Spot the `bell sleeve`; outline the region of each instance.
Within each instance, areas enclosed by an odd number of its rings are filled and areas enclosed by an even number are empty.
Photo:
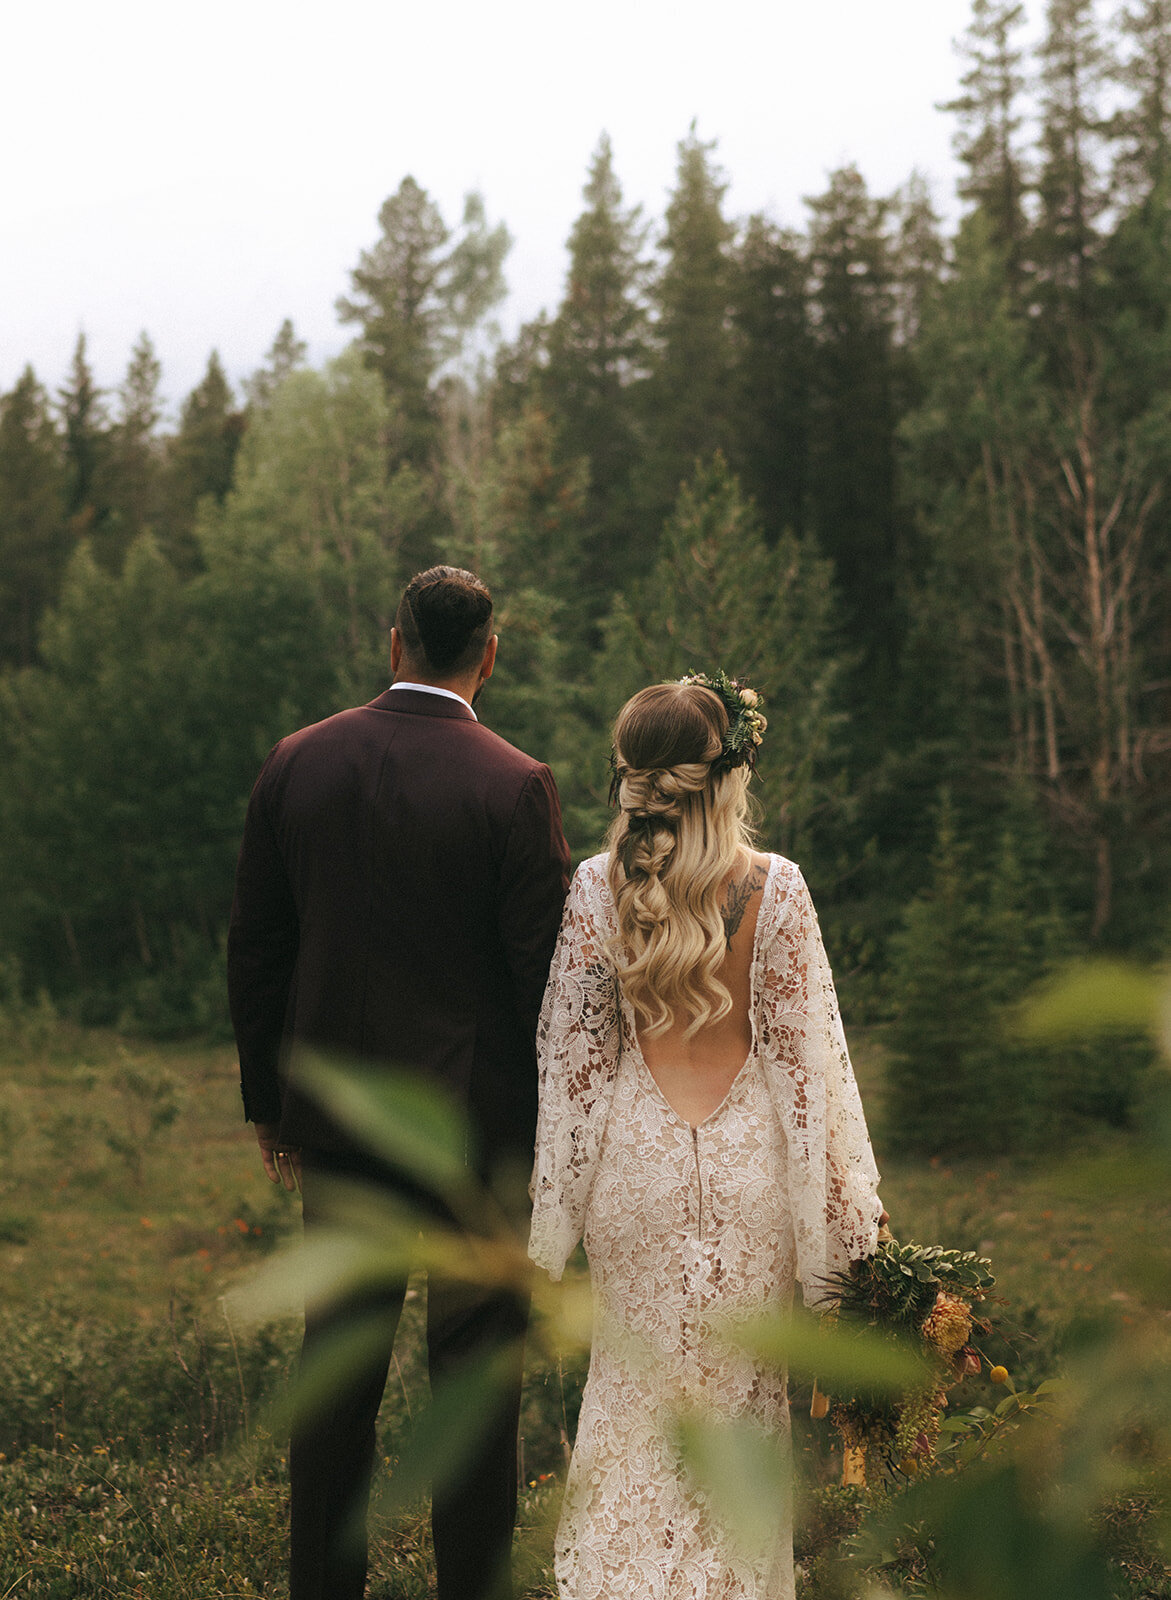
[[[612,1099],[620,1055],[621,1033],[617,981],[604,949],[608,930],[603,902],[605,879],[591,860],[580,867],[570,889],[541,1010],[538,1032],[539,1110],[531,1193],[533,1208],[529,1255],[557,1281],[582,1235],[586,1209]]]
[[[762,941],[756,983],[757,1038],[773,1099],[786,1135],[790,1208],[796,1247],[797,1269],[806,1305],[816,1307],[824,1300],[827,1277],[875,1250],[881,1205],[877,1197],[878,1176],[841,1022],[833,980],[811,897],[799,869],[787,863],[791,876],[783,884],[768,938]]]

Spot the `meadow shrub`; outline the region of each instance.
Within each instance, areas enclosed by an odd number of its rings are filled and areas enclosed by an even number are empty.
[[[929,882],[907,907],[901,932],[894,937],[888,987],[893,1018],[885,1030],[891,1053],[887,1072],[889,1133],[903,1147],[925,1154],[1034,1152],[1076,1135],[1087,1122],[1127,1126],[1140,1102],[1153,1049],[1141,1039],[1039,1041],[1020,1037],[1017,1028],[1018,1007],[1029,991],[1071,954],[1072,942],[1045,888],[1045,875],[1030,857],[1028,830],[1005,829],[996,858],[981,866],[961,841],[947,794],[941,799]]]
[[[287,1379],[295,1347],[295,1334],[290,1326],[253,1329],[234,1340],[227,1326],[209,1328],[189,1310],[176,1311],[169,1328],[103,1323],[63,1303],[46,1302],[36,1314],[9,1315],[0,1320],[0,1449],[10,1458],[30,1449],[117,1447],[126,1456],[185,1452],[194,1457],[205,1458],[236,1438]]]
[[[195,1462],[184,1455],[139,1460],[100,1446],[85,1451],[32,1449],[0,1467],[0,1592],[40,1600],[132,1600],[237,1600],[241,1597],[288,1594],[284,1579],[286,1514],[285,1463],[270,1449],[251,1461],[233,1458]]]

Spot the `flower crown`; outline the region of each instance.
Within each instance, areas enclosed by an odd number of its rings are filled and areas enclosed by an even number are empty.
[[[717,776],[745,765],[754,771],[767,722],[760,708],[764,702],[759,692],[720,670],[712,675],[692,672],[677,681],[684,686],[696,685],[710,689],[720,697],[728,716],[729,724],[723,736],[721,752],[711,763],[711,772]],[[610,755],[611,780],[609,802],[612,807],[616,803],[621,779],[615,752],[612,748]]]
[[[712,764],[713,773],[724,773],[746,765],[754,771],[767,720],[760,709],[764,702],[758,691],[720,670],[713,674],[691,672],[678,681],[684,686],[697,685],[710,689],[720,697],[728,716],[729,725],[723,736],[721,753]]]

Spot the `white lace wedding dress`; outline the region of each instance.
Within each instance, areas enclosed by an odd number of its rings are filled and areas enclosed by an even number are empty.
[[[875,1248],[878,1182],[814,910],[800,871],[784,858],[772,856],[756,926],[752,971],[752,1051],[721,1105],[694,1129],[672,1109],[641,1058],[631,1006],[622,998],[603,946],[616,928],[603,855],[583,863],[574,878],[546,993],[539,1032],[541,1101],[533,1182],[532,1257],[556,1278],[583,1237],[595,1296],[595,1339],[556,1543],[555,1570],[562,1600],[792,1600],[793,1570],[788,1506],[779,1504],[772,1548],[747,1554],[729,1539],[676,1456],[674,1421],[696,1409],[788,1431],[785,1373],[757,1366],[712,1330],[710,1321],[788,1304],[797,1278],[814,1305],[826,1274]]]

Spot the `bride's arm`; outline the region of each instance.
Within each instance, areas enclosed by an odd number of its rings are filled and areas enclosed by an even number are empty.
[[[757,1032],[772,1070],[770,1078],[788,1144],[790,1197],[800,1278],[807,1303],[818,1304],[828,1275],[874,1250],[882,1207],[877,1195],[879,1176],[873,1158],[863,1110],[844,1035],[833,980],[812,901],[801,873],[794,866],[774,932],[765,949]]]
[[[620,1024],[616,981],[605,952],[604,878],[589,861],[578,870],[570,890],[542,1006],[538,1034],[540,1093],[535,1159],[532,1182],[533,1216],[529,1250],[533,1259],[558,1279],[581,1236],[587,1202],[612,1096],[620,1052]]]

